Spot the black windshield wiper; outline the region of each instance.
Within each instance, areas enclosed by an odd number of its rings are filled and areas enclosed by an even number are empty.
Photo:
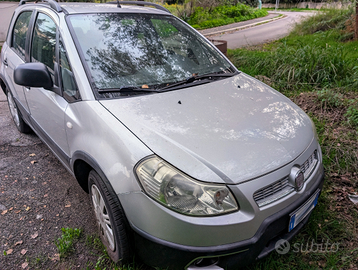
[[[184,80],[168,85],[158,89],[160,92],[165,91],[174,88],[174,89],[180,86],[203,80],[202,83],[205,83],[210,82],[205,80],[213,80],[214,78],[227,77],[231,77],[235,75],[239,74],[239,72],[235,72],[233,73],[213,73],[197,76],[193,76],[189,77]]]
[[[126,87],[117,88],[99,89],[98,88],[98,93],[111,93],[115,92],[124,93],[142,92],[160,92],[160,90],[158,90],[151,88],[143,88],[131,86],[124,86]]]

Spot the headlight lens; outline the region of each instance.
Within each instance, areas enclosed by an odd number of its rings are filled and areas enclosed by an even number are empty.
[[[238,210],[238,206],[235,199],[228,188],[224,185],[205,184],[197,181],[189,177],[161,159],[155,156],[141,162],[136,168],[136,173],[144,190],[149,196],[170,208],[174,210],[188,215],[199,216],[218,215]]]

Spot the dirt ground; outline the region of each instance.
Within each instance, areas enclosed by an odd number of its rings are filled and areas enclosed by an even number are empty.
[[[18,132],[10,116],[5,94],[0,89],[0,270],[15,269],[72,269],[76,268],[85,269],[90,265],[96,265],[99,255],[86,244],[86,236],[97,236],[97,229],[88,194],[81,189],[77,182],[35,134],[24,135]],[[61,228],[83,228],[83,235],[75,247],[75,252],[64,260],[60,260],[55,240],[61,236]]]

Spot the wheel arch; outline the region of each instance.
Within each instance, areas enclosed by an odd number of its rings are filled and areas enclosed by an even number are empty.
[[[2,74],[1,76],[0,74],[0,85],[5,95],[7,95],[7,92],[9,88],[8,88],[7,84],[3,78]]]
[[[126,216],[125,212],[121,203],[118,197],[105,174],[98,164],[95,159],[88,154],[84,152],[80,151],[76,151],[73,156],[71,160],[71,165],[73,169],[74,174],[79,184],[86,193],[90,193],[88,185],[90,172],[95,171],[103,181],[104,184],[109,193],[112,197],[114,203],[117,203],[120,210],[120,214],[123,219],[123,225],[127,233],[128,241],[126,242],[128,246],[125,256],[124,261],[126,261],[131,258],[134,250],[133,243],[133,233],[129,222]]]
[[[88,154],[84,152],[80,151],[76,151],[73,156],[71,160],[71,166],[73,170],[75,176],[79,184],[83,190],[87,193],[89,193],[88,186],[88,177],[91,170],[95,170],[101,178],[107,180],[105,181],[109,182],[107,178],[97,162],[96,163],[95,159]]]

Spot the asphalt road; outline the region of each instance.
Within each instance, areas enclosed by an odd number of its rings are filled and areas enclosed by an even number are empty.
[[[285,15],[285,17],[281,19],[259,25],[241,30],[228,33],[214,35],[209,37],[214,39],[225,40],[228,42],[228,48],[233,49],[248,46],[256,45],[279,39],[289,34],[293,27],[297,23],[307,16],[312,16],[315,12],[282,12],[278,12]]]

